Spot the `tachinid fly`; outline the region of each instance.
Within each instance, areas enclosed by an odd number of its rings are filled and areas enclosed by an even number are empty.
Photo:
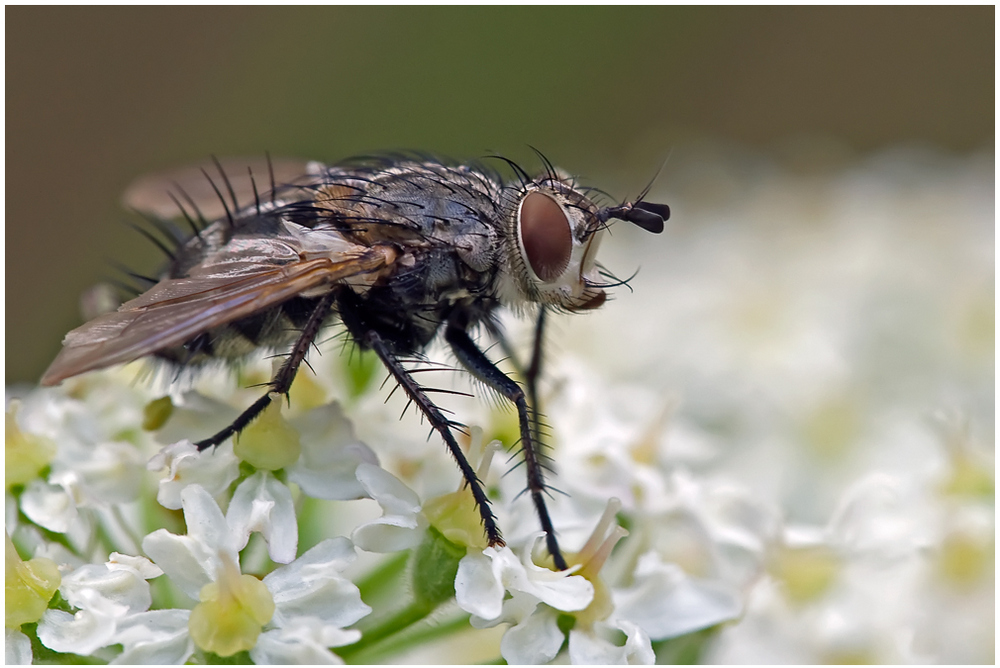
[[[440,332],[466,370],[516,406],[528,488],[557,569],[566,568],[546,507],[546,458],[540,450],[534,405],[546,311],[576,312],[601,307],[607,294],[595,256],[602,233],[611,219],[625,220],[656,234],[662,231],[669,207],[642,201],[598,207],[584,188],[543,159],[545,169],[534,178],[509,160],[514,177],[508,181],[482,164],[451,164],[416,155],[355,159],[332,167],[310,162],[294,177],[277,179],[271,160],[255,175],[270,186],[260,191],[253,171],[230,175],[216,160],[215,176],[202,169],[198,185],[151,181],[133,191],[129,199],[161,232],[176,240],[165,272],[142,295],[68,333],[62,350],[41,380],[50,386],[75,375],[150,355],[187,368],[218,359],[238,359],[261,347],[289,351],[264,395],[221,431],[197,444],[200,449],[217,445],[241,431],[270,404],[273,395],[287,395],[297,370],[322,328],[339,320],[357,345],[378,355],[390,374],[445,441],[473,495],[490,545],[504,544],[485,492],[452,433],[463,426],[447,419],[404,364],[407,355],[419,354]],[[497,317],[499,308],[521,310],[534,306],[538,314],[533,360],[525,368],[523,386],[498,369],[469,334],[481,329],[505,344]],[[185,218],[192,233],[180,236],[165,218]],[[155,204],[156,189],[164,190],[173,207]],[[192,191],[199,188],[212,193],[213,202]]]

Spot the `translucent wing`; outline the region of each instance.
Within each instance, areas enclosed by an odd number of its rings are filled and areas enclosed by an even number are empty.
[[[161,281],[144,294],[122,305],[117,312],[105,314],[68,333],[64,340],[64,347],[41,379],[42,385],[54,385],[65,379],[84,372],[130,361],[166,348],[180,345],[207,330],[253,314],[314,288],[352,280],[371,281],[392,261],[394,254],[386,247],[354,247],[358,250],[284,264],[264,263],[252,266],[245,262],[235,274],[229,262],[199,268],[197,275]]]

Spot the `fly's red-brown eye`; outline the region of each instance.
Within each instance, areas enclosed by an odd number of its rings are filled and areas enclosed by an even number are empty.
[[[535,275],[544,282],[551,282],[560,277],[566,269],[570,260],[573,246],[569,221],[560,205],[551,197],[543,193],[533,192],[526,196],[522,203],[518,222],[521,240],[528,261]]]

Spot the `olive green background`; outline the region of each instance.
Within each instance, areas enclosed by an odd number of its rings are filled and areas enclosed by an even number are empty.
[[[6,16],[6,381],[35,381],[57,351],[63,334],[78,323],[80,291],[112,272],[109,259],[151,272],[162,261],[154,247],[125,226],[119,195],[136,175],[220,156],[274,155],[333,160],[381,149],[418,148],[462,158],[497,151],[531,164],[530,145],[538,147],[557,163],[621,197],[642,188],[674,148],[706,141],[782,157],[802,137],[833,142],[842,161],[893,145],[923,143],[954,153],[990,148],[994,141],[994,8],[389,8],[149,8],[7,7]],[[661,178],[685,167],[675,153]]]

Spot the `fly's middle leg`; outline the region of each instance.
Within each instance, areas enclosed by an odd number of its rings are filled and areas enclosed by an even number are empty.
[[[268,392],[237,417],[230,425],[209,438],[195,444],[200,451],[218,445],[242,431],[269,406],[272,400],[271,394],[287,395],[293,382],[298,369],[316,338],[332,306],[335,296],[335,291],[330,291],[320,299],[308,319],[286,360],[269,383]]]
[[[475,471],[465,456],[451,431],[451,427],[458,425],[444,416],[440,410],[429,398],[425,389],[421,387],[386,344],[377,332],[370,330],[363,336],[363,344],[377,354],[390,373],[407,395],[426,417],[433,428],[439,432],[457,463],[468,486],[479,511],[489,545],[497,547],[506,545],[489,504],[489,500]]]

